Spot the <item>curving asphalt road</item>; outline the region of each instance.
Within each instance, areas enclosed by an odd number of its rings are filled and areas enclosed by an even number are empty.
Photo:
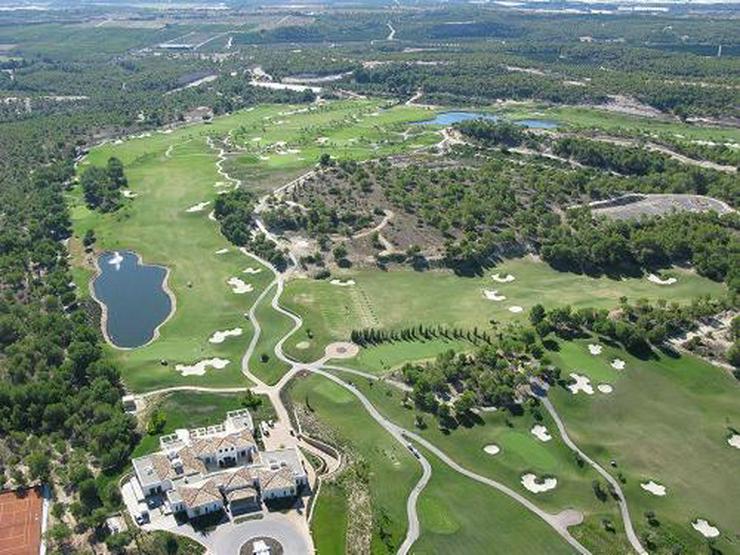
[[[543,396],[539,396],[542,403],[546,408],[556,424],[564,443],[590,465],[613,486],[618,496],[617,500],[620,510],[626,534],[629,541],[635,551],[641,555],[648,555],[648,553],[643,547],[633,528],[626,500],[618,481],[611,476],[608,472],[586,454],[572,441],[568,435],[563,422],[549,399]]]
[[[584,555],[590,555],[589,551],[568,533],[568,526],[575,523],[573,511],[565,511],[556,515],[545,512],[522,495],[501,483],[473,472],[461,466],[437,447],[419,435],[400,427],[384,417],[358,389],[323,368],[341,371],[376,380],[381,378],[371,374],[338,366],[324,366],[326,356],[310,364],[299,363],[287,357],[283,351],[284,342],[303,325],[302,318],[280,306],[279,299],[283,292],[285,279],[298,265],[294,255],[290,253],[292,267],[282,273],[267,261],[241,248],[243,253],[271,270],[276,278],[259,294],[247,314],[254,327],[254,333],[242,360],[242,372],[256,384],[254,391],[267,394],[274,406],[278,417],[290,429],[290,420],[280,397],[280,390],[300,371],[307,371],[321,375],[344,388],[357,397],[369,415],[405,448],[411,448],[422,467],[422,476],[410,493],[407,502],[408,531],[398,553],[406,555],[421,534],[417,510],[418,497],[431,478],[431,466],[424,455],[410,445],[411,439],[421,445],[458,473],[489,486],[510,497],[547,523],[578,552]],[[275,286],[275,292],[270,302],[273,309],[290,318],[294,323],[293,328],[280,339],[274,349],[276,357],[292,367],[274,387],[267,385],[250,371],[249,362],[259,340],[262,330],[255,314],[257,307]],[[553,417],[566,444],[578,453],[615,487],[620,496],[620,506],[628,537],[635,550],[641,555],[646,554],[633,530],[624,498],[617,482],[596,463],[588,457],[572,442],[549,400],[542,399]],[[236,542],[245,540],[244,532],[233,537],[229,546],[223,545],[224,552],[233,552]],[[277,243],[277,238],[268,231],[257,215],[254,222],[266,236]],[[183,389],[212,390],[216,389],[181,386],[147,393],[148,396],[163,392]],[[281,193],[304,178],[308,173],[278,189],[275,193]],[[264,210],[268,194],[259,201],[255,214]],[[308,535],[306,546],[296,552],[311,552],[312,538]],[[218,172],[232,180],[220,167]],[[253,523],[260,528],[268,522]],[[397,387],[406,385],[393,382]],[[246,388],[238,388],[241,392]]]
[[[431,465],[421,452],[416,451],[420,463],[422,467],[422,476],[412,490],[407,500],[408,531],[405,539],[398,551],[399,555],[406,555],[421,533],[416,505],[420,494],[431,478]],[[386,419],[358,389],[325,370],[312,366],[306,368],[313,373],[323,376],[344,388],[357,397],[372,418],[397,440],[405,449],[411,444],[404,437],[405,430]]]

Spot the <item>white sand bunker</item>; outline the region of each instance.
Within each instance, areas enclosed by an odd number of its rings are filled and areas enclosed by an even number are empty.
[[[138,194],[128,189],[123,189],[119,192],[126,198],[131,199],[135,198],[139,195]]]
[[[727,439],[728,444],[733,447],[740,449],[740,434],[736,433],[734,433],[731,437]]]
[[[594,390],[590,382],[590,379],[586,376],[574,373],[570,373],[570,377],[575,381],[567,386],[570,391],[574,394],[576,394],[582,391],[588,395],[594,395]]]
[[[210,203],[210,201],[205,201],[192,206],[186,209],[186,212],[191,213],[200,212],[204,210]]]
[[[297,343],[295,347],[300,350],[305,350],[309,348],[310,346],[310,342],[308,341],[299,341],[301,342]]]
[[[205,374],[208,367],[212,367],[218,370],[222,369],[231,362],[229,360],[217,358],[213,358],[200,361],[192,365],[177,364],[175,368],[183,376],[195,375],[200,376]]]
[[[533,426],[530,432],[539,440],[543,442],[551,441],[552,437],[545,426],[540,424],[536,424],[538,425]]]
[[[611,366],[616,369],[619,370],[623,370],[625,367],[625,361],[617,358],[611,361]]]
[[[262,140],[262,137],[255,137],[251,139],[253,143],[254,142],[258,142]]]
[[[239,327],[228,330],[214,332],[212,336],[209,338],[209,342],[215,344],[219,344],[224,342],[227,337],[231,337],[240,336],[242,333],[242,328]]]
[[[493,280],[500,283],[507,283],[511,282],[515,280],[514,276],[510,274],[506,274],[508,275],[502,277],[499,273],[497,273],[492,276]]]
[[[219,255],[225,254],[229,252],[229,249],[227,248],[223,248],[218,250],[215,252],[218,256]]]
[[[247,267],[242,272],[246,274],[257,274],[261,272],[263,270],[259,268]]]
[[[502,295],[499,295],[497,290],[483,290],[484,297],[489,300],[496,301],[502,301],[506,299],[506,297]]]
[[[534,474],[528,473],[521,476],[521,482],[524,487],[531,492],[536,493],[546,492],[555,488],[557,484],[557,480],[554,478],[549,477],[549,478],[540,479]]]
[[[487,445],[483,448],[484,452],[490,455],[494,455],[498,454],[500,451],[500,447],[494,444],[490,444],[488,445]]]
[[[657,483],[652,480],[640,484],[642,489],[656,496],[666,496],[666,487]]]
[[[232,277],[226,282],[232,287],[232,291],[237,294],[242,294],[253,291],[253,286],[244,282],[244,281],[236,277]]]
[[[508,310],[513,313],[520,313],[524,311],[523,307],[516,305],[508,307]]]
[[[597,387],[598,391],[605,394],[609,394],[613,392],[613,388],[610,384],[602,383],[597,385]]]
[[[589,344],[588,347],[590,354],[595,356],[601,354],[603,350],[603,346],[596,344]]]
[[[672,277],[665,279],[663,279],[656,275],[651,273],[647,277],[648,281],[660,285],[671,285],[677,282],[677,279]]]
[[[718,537],[720,533],[719,529],[711,525],[707,520],[703,519],[698,519],[692,523],[692,527],[700,533],[706,538],[711,538]]]
[[[355,285],[355,281],[351,279],[345,280],[335,279],[330,280],[330,284],[338,286],[343,286],[341,287]]]

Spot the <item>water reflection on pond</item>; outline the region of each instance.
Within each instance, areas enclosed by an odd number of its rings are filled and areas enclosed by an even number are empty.
[[[134,252],[108,252],[98,256],[99,275],[93,280],[93,288],[96,299],[105,306],[103,326],[108,340],[117,347],[126,348],[134,348],[144,345],[153,339],[158,326],[167,319],[172,309],[172,300],[163,288],[167,273],[165,267],[142,264]]]
[[[446,126],[465,121],[481,119],[489,121],[498,121],[503,119],[496,115],[482,112],[452,111],[438,113],[434,118],[418,122],[423,125],[441,125]],[[526,119],[513,122],[514,124],[529,128],[552,129],[558,126],[557,122],[552,120],[538,119]]]

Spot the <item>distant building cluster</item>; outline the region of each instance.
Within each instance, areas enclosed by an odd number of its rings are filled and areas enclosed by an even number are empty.
[[[190,430],[178,430],[173,434],[160,437],[160,451],[133,460],[135,478],[133,486],[142,513],[136,518],[144,517],[148,499],[159,497],[167,513],[185,513],[191,519],[225,509],[233,515],[260,508],[262,501],[296,496],[309,481],[296,447],[267,451],[259,451],[253,433],[253,420],[247,409],[228,412],[223,424]]]

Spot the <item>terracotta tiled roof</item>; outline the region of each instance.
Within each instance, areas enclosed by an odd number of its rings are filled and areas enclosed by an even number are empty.
[[[259,472],[260,482],[260,487],[264,490],[283,488],[295,486],[295,480],[292,472],[287,466],[274,471],[266,470],[262,470]]]
[[[176,476],[176,472],[167,456],[155,452],[150,458],[152,466],[160,481],[172,478]]]
[[[207,469],[204,464],[194,453],[190,447],[186,447],[177,452],[182,462],[185,475],[190,475],[198,473],[205,473]]]
[[[202,456],[206,454],[216,454],[220,448],[231,447],[238,449],[243,447],[256,445],[253,435],[247,430],[243,430],[222,437],[200,438],[196,439],[191,445],[191,448],[197,456]]]
[[[245,487],[247,488],[242,488],[229,492],[226,496],[229,503],[249,499],[255,499],[258,497],[257,490],[252,487]]]
[[[243,467],[233,472],[220,474],[212,479],[217,485],[225,490],[231,490],[253,486],[257,476],[252,470]]]
[[[208,480],[198,487],[181,486],[177,488],[180,495],[185,505],[191,508],[199,507],[205,504],[221,500],[221,496],[216,486],[212,481]]]

